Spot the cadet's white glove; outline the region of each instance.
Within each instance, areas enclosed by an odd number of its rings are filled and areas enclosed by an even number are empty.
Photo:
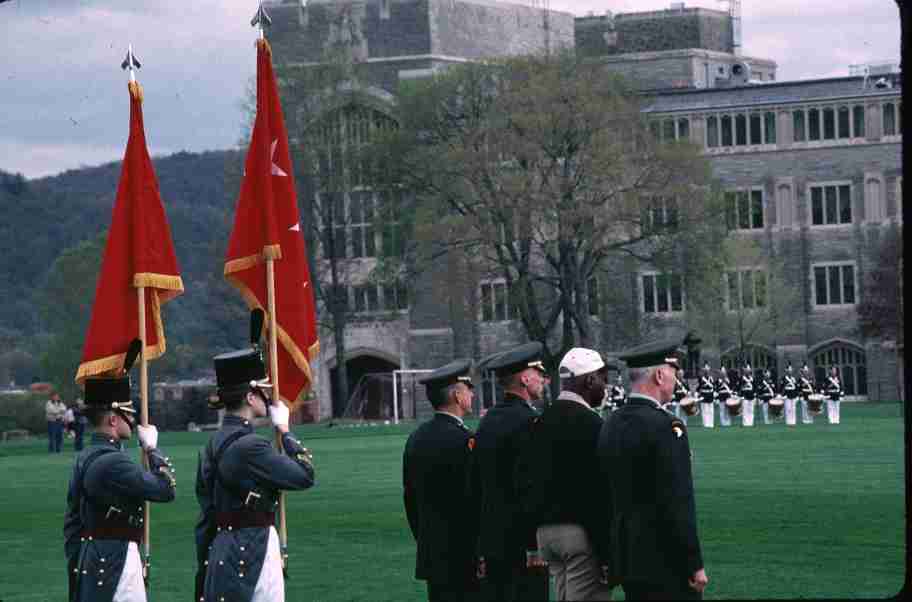
[[[142,426],[144,425],[137,425],[137,432],[138,438],[143,449],[148,450],[154,449],[157,447],[158,433],[157,428],[153,425]]]
[[[269,406],[268,405],[268,410],[271,422],[276,428],[287,427],[289,423],[290,410],[288,408],[283,402],[279,401]]]

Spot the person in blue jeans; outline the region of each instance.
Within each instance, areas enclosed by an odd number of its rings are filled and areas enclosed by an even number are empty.
[[[46,416],[48,424],[49,453],[60,453],[62,449],[62,445],[64,425],[64,417],[66,413],[66,407],[60,398],[59,394],[54,392],[46,404]]]

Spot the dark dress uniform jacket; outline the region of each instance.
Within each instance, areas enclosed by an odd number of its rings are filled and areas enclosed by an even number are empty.
[[[798,387],[796,379],[793,376],[787,375],[782,378],[780,389],[782,395],[789,399],[794,399],[797,397]]]
[[[593,489],[598,486],[599,463],[597,453],[598,440],[604,421],[596,412],[574,400],[559,398],[545,408],[542,414],[543,427],[539,433],[540,439],[536,444],[547,446],[552,453],[548,474],[539,475],[547,484],[545,491],[544,512],[537,525],[566,523],[582,525],[598,556],[604,557],[608,551],[596,548],[599,541],[596,536],[603,528],[606,518],[601,505],[602,497],[596,494]]]
[[[146,471],[123,451],[119,443],[105,435],[92,434],[90,445],[77,456],[74,465],[67,498],[68,506],[64,524],[65,548],[71,585],[70,600],[82,602],[103,602],[112,600],[125,564],[129,540],[97,537],[83,537],[83,532],[98,532],[102,530],[142,530],[144,501],[168,502],[174,499],[175,489],[172,478],[159,470],[167,466],[167,462],[158,450],[152,450],[149,457],[151,471]]]
[[[626,405],[607,419],[600,436],[598,448],[602,479],[609,492],[611,524],[607,531],[608,541],[601,544],[610,550],[610,568],[613,576],[623,583],[650,587],[663,591],[686,591],[688,578],[704,565],[698,540],[691,466],[691,458],[686,426],[672,414],[658,407],[656,402],[647,397],[631,394]]]
[[[698,389],[701,399],[701,403],[713,403],[715,395],[715,384],[712,377],[703,375],[700,378]]]
[[[236,515],[276,512],[280,490],[304,490],[314,485],[314,469],[304,453],[304,448],[289,434],[283,434],[284,455],[276,451],[271,441],[255,433],[249,421],[234,415],[225,415],[221,429],[213,435],[200,457],[197,474],[196,491],[201,513],[196,529],[197,559],[201,569],[205,566],[204,598],[205,602],[217,602],[221,599],[234,602],[247,602],[251,599],[265,559],[269,535],[269,527],[256,526],[229,530],[217,528],[216,514],[230,512]]]
[[[403,457],[403,475],[404,503],[409,526],[417,544],[415,578],[454,588],[466,587],[474,588],[477,562],[476,549],[478,530],[478,498],[470,483],[473,433],[452,415],[438,413],[412,433],[406,444]]]
[[[479,546],[480,555],[485,558],[488,576],[497,579],[506,577],[525,566],[525,550],[537,548],[536,535],[536,525],[523,522],[520,518],[514,478],[514,467],[517,455],[517,432],[534,416],[538,415],[538,411],[522,398],[506,392],[502,402],[492,407],[481,420],[476,435],[476,445],[474,453],[474,476],[481,492],[481,512]]]

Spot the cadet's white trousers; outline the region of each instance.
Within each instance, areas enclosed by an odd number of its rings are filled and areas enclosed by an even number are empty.
[[[802,412],[802,422],[805,424],[813,424],[814,420],[814,415],[810,411],[808,401],[804,399],[801,400]]]
[[[742,402],[742,425],[746,427],[752,427],[754,424],[754,414],[755,400],[750,400],[744,399]]]
[[[731,418],[727,407],[724,402],[718,402],[719,408],[720,426],[731,426]]]
[[[840,424],[840,401],[827,400],[827,410],[828,420],[830,424]]]
[[[143,578],[143,568],[137,544],[133,541],[129,541],[123,570],[113,597],[112,602],[146,602],[147,598]]]
[[[793,426],[796,424],[796,399],[788,399],[787,397],[784,406],[785,417],[786,425]]]
[[[278,535],[275,527],[270,526],[266,555],[264,561],[263,566],[256,585],[251,602],[285,602],[284,578],[282,570],[282,561]]]
[[[769,411],[769,406],[768,402],[761,402],[762,413],[764,424],[771,424],[771,421]]]
[[[714,427],[714,403],[701,403],[701,415],[702,419],[703,427],[710,428]]]

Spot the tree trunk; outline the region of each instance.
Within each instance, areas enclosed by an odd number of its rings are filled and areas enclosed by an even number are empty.
[[[345,315],[333,314],[333,335],[335,347],[336,367],[336,391],[342,401],[343,415],[347,407],[349,400],[348,378],[345,354]]]

